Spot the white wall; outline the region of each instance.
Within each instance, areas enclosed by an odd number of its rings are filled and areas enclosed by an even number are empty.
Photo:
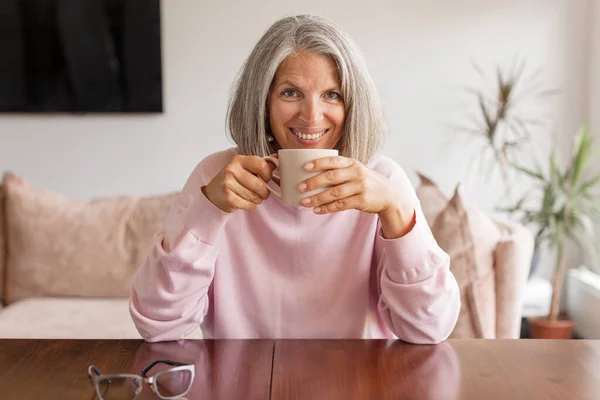
[[[588,96],[589,103],[588,108],[589,119],[591,132],[594,136],[597,146],[600,146],[600,25],[600,0],[590,0],[591,18],[593,22],[590,27],[589,59],[590,57],[588,76],[589,81]],[[600,265],[597,264],[600,260],[594,260],[589,256],[585,256],[583,262],[600,274]],[[594,172],[600,171],[600,165],[596,165]],[[600,233],[600,225],[596,224],[596,229]],[[598,246],[598,253],[600,256],[600,246]]]
[[[592,131],[600,142],[600,25],[600,1],[596,0],[591,0],[592,18],[595,23],[590,27],[590,63],[589,78],[590,82],[589,89],[589,110],[590,126]]]
[[[300,3],[270,0],[258,3],[235,0],[217,1],[163,0],[163,35],[165,114],[149,116],[0,116],[0,170],[13,170],[35,184],[72,196],[86,197],[128,193],[135,194],[159,193],[180,188],[196,163],[210,153],[229,146],[224,131],[227,98],[235,74],[257,39],[277,17],[302,12],[318,13],[336,20],[354,36],[365,54],[386,105],[393,134],[385,152],[403,165],[416,184],[414,171],[421,170],[436,180],[449,192],[458,181],[465,181],[469,198],[485,209],[492,209],[498,194],[496,181],[487,188],[467,179],[464,161],[468,148],[454,149],[449,157],[439,157],[449,149],[445,144],[450,135],[444,124],[463,120],[467,109],[459,86],[484,84],[468,62],[472,58],[491,73],[497,64],[507,65],[514,55],[525,57],[531,70],[541,66],[548,85],[562,88],[562,94],[545,110],[549,125],[565,142],[588,115],[586,31],[589,26],[588,1],[556,0],[465,0],[443,1],[374,0],[363,2],[308,0]],[[539,132],[540,138],[549,133]]]

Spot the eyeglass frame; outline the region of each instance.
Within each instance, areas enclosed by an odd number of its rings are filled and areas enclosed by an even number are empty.
[[[135,395],[132,400],[136,399],[142,391],[143,384],[147,383],[153,392],[159,397],[164,400],[179,399],[186,395],[191,389],[195,376],[195,364],[188,364],[170,360],[160,359],[152,362],[141,371],[142,375],[122,373],[105,375],[94,365],[88,366],[88,377],[94,387],[99,399],[104,400],[104,397],[100,394],[99,381],[112,378],[131,378],[141,381],[141,384],[137,390],[136,388]],[[179,371],[189,371],[191,374],[190,384],[184,392],[175,396],[167,397],[161,395],[156,385],[156,378],[164,374]],[[159,363],[163,363],[174,367],[157,373],[150,377],[146,376],[149,370]]]

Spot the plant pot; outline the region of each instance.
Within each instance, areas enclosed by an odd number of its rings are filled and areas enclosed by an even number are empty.
[[[574,321],[562,315],[558,320],[552,321],[545,317],[529,318],[529,322],[531,333],[531,337],[535,339],[573,339],[573,333]]]

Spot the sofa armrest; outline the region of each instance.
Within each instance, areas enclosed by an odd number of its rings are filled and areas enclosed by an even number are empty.
[[[498,243],[495,252],[496,300],[496,338],[519,338],[520,334],[522,302],[531,264],[534,248],[534,236],[525,226],[516,222],[494,217],[494,221],[502,233],[502,237]]]

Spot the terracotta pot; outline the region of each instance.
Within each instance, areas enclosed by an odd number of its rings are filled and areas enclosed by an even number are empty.
[[[531,333],[531,337],[535,339],[573,339],[573,333],[574,321],[566,317],[562,316],[556,321],[552,321],[546,318],[548,317],[529,318],[528,321],[530,325]]]

